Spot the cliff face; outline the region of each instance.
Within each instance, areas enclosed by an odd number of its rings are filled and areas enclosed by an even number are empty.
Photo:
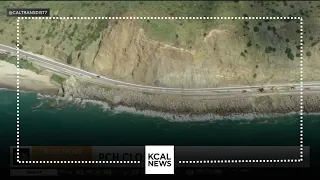
[[[155,40],[151,37],[147,37],[139,22],[134,20],[128,21],[121,21],[104,31],[96,56],[92,65],[95,72],[110,77],[140,84],[144,84],[168,87],[186,87],[190,88],[201,87],[212,87],[226,85],[247,84],[262,84],[272,82],[299,82],[300,78],[300,49],[294,45],[300,42],[299,36],[292,27],[297,26],[297,22],[282,22],[278,23],[278,33],[270,31],[266,28],[260,28],[260,32],[247,32],[243,35],[241,30],[235,24],[230,26],[222,25],[216,27],[203,37],[198,37],[198,42],[193,44],[192,48],[181,48]],[[305,58],[304,64],[315,74],[319,74],[315,67],[319,67],[319,63],[314,60],[319,57],[318,44],[311,50],[314,56]],[[316,77],[307,70],[306,74]],[[251,21],[258,23],[256,20]]]
[[[39,32],[44,34],[43,39],[35,40],[22,49],[47,56],[71,65],[112,78],[134,83],[168,87],[175,87],[196,88],[235,85],[245,85],[290,82],[300,82],[300,51],[299,20],[286,21],[282,20],[271,20],[267,22],[260,20],[249,20],[244,22],[244,27],[241,27],[243,20],[221,20],[216,24],[208,25],[207,32],[194,37],[193,41],[188,42],[185,31],[181,30],[174,37],[178,43],[170,43],[155,37],[146,32],[146,20],[55,20],[43,22],[55,25]],[[304,73],[305,81],[319,80],[320,74],[320,64],[317,60],[320,56],[319,45],[320,37],[305,37],[304,60],[304,67],[308,68]],[[153,20],[153,24],[161,24],[169,20]],[[312,25],[312,32],[319,30],[319,25]],[[51,34],[58,34],[53,38]],[[179,26],[173,21],[174,26]],[[25,24],[31,23],[26,20]],[[158,30],[154,27],[153,31]],[[188,33],[193,32],[189,29]]]

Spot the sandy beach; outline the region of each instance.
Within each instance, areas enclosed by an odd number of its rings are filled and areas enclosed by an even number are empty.
[[[43,94],[52,95],[56,94],[60,86],[57,84],[52,83],[49,76],[36,74],[36,73],[29,70],[24,69],[20,69],[19,72],[19,89],[21,90],[38,92]],[[0,88],[17,89],[17,70],[16,66],[12,64],[5,61],[0,60]]]

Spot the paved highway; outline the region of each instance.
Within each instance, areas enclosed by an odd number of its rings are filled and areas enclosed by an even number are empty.
[[[92,81],[104,85],[110,85],[127,88],[135,90],[139,90],[151,92],[174,93],[188,93],[196,95],[200,93],[204,93],[205,94],[215,92],[254,92],[258,92],[258,89],[262,87],[257,85],[255,86],[236,86],[212,88],[201,88],[197,89],[179,88],[171,88],[161,87],[147,86],[124,82],[108,78],[103,76],[97,77],[99,75],[71,66],[43,56],[21,50],[19,50],[19,56],[20,58],[24,57],[31,61],[35,61],[44,67],[63,74],[72,75],[79,77],[85,78],[90,81],[90,77]],[[263,85],[263,90],[269,90],[273,87],[281,88],[289,88],[290,91],[299,92],[301,88],[301,83],[283,83],[281,84],[273,84]],[[0,44],[0,53],[10,53],[16,56],[17,52],[17,48],[12,47]],[[304,88],[310,90],[320,90],[320,82],[306,82],[302,84]]]

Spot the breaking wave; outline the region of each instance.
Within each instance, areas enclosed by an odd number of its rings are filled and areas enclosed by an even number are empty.
[[[45,98],[55,99],[60,102],[62,101],[70,103],[72,105],[79,106],[82,108],[86,108],[87,105],[93,106],[91,105],[101,108],[102,111],[112,113],[110,114],[128,113],[136,115],[140,115],[157,118],[161,118],[166,120],[178,122],[191,121],[206,121],[229,120],[254,120],[264,118],[271,118],[283,116],[295,115],[299,113],[293,112],[286,114],[281,114],[265,115],[250,113],[252,114],[234,114],[226,116],[222,116],[214,114],[195,115],[183,114],[179,114],[167,113],[158,111],[150,110],[137,110],[135,107],[117,106],[113,108],[107,103],[105,102],[95,100],[83,99],[79,98],[69,99],[65,99],[61,97],[45,95],[38,94],[38,99],[47,99]]]

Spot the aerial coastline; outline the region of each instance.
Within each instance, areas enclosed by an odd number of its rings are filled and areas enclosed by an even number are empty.
[[[13,18],[0,21],[6,28],[0,31],[0,50],[1,54],[0,81],[0,87],[15,89],[36,92],[59,99],[56,104],[52,103],[54,107],[63,106],[63,101],[97,101],[106,103],[109,109],[116,111],[120,109],[129,112],[157,112],[174,116],[200,116],[267,115],[278,115],[302,111],[306,113],[319,112],[320,72],[319,55],[320,37],[316,35],[320,27],[316,19],[310,18],[317,15],[318,2],[310,2],[308,6],[314,10],[304,14],[299,14],[309,8],[304,6],[302,2],[271,3],[255,2],[233,2],[217,3],[213,2],[193,3],[176,3],[146,2],[147,3],[117,4],[95,4],[97,11],[73,12],[74,7],[88,8],[91,4],[55,3],[45,4],[53,10],[53,16],[39,21],[21,19],[18,25]],[[130,20],[108,18],[79,20],[75,17],[82,17],[84,12],[87,17],[94,17],[98,14],[104,14],[109,7],[118,7],[119,12],[111,12],[106,17],[195,17],[240,17],[227,19],[185,18],[173,18],[169,20],[158,18],[130,18]],[[17,85],[16,57],[18,45],[19,49],[20,77]],[[8,3],[6,7],[30,5],[23,3]],[[194,9],[203,9],[206,11],[194,13]],[[249,19],[246,17],[267,17]],[[294,18],[276,18],[272,17],[296,17]],[[68,21],[60,20],[69,16]],[[308,18],[309,23],[301,23]],[[18,34],[11,32],[20,29]],[[61,7],[67,11],[60,11]],[[302,87],[300,81],[304,82]]]
[[[19,90],[30,91],[45,95],[49,95],[56,100],[51,102],[52,107],[63,108],[63,104],[67,102],[74,102],[79,104],[97,102],[103,103],[109,110],[126,112],[151,116],[161,117],[166,119],[170,119],[178,121],[189,120],[232,119],[240,118],[245,116],[247,119],[264,116],[285,115],[285,114],[296,113],[300,111],[300,94],[292,95],[271,95],[239,97],[238,95],[231,97],[220,98],[211,96],[199,98],[195,98],[191,96],[175,95],[156,93],[148,93],[108,86],[103,86],[77,79],[72,76],[61,85],[50,81],[49,76],[36,74],[29,70],[20,70],[20,82]],[[16,82],[16,66],[1,60],[0,75],[1,79],[0,84],[0,88],[17,89]],[[320,105],[320,94],[304,94],[304,112],[311,113],[315,113],[320,112],[319,103]]]

